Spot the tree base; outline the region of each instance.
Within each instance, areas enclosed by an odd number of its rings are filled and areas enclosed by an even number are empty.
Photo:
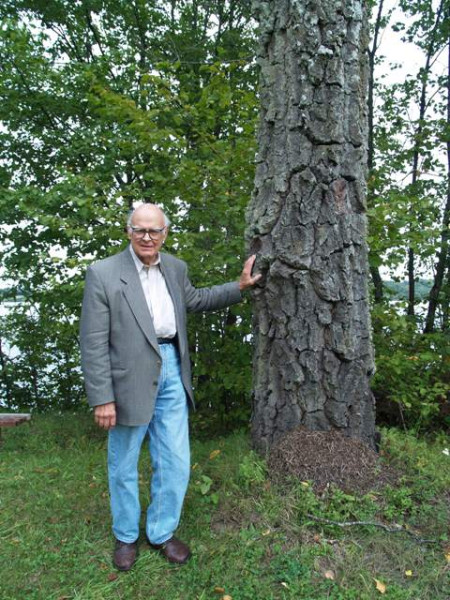
[[[322,491],[330,485],[334,485],[346,491],[363,493],[389,483],[396,483],[397,475],[385,467],[381,467],[377,453],[358,439],[348,437],[336,430],[326,431],[311,431],[303,427],[298,427],[285,435],[270,451],[268,462],[271,475],[277,479],[281,476],[287,476],[294,477],[303,482],[309,482],[318,491]]]

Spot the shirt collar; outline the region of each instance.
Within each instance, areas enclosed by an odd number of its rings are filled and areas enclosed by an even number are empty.
[[[142,262],[136,254],[131,244],[130,243],[129,247],[131,254],[132,257],[138,272],[141,272],[142,269],[147,266]],[[157,260],[149,266],[156,266],[160,264],[160,255],[158,252]]]

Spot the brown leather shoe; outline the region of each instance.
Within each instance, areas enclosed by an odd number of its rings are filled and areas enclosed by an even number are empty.
[[[162,544],[153,544],[149,542],[150,546],[155,550],[159,551],[169,562],[174,563],[181,564],[185,564],[191,556],[191,552],[189,548],[185,543],[178,539],[174,537]]]
[[[116,568],[122,571],[127,571],[131,569],[135,562],[137,557],[137,541],[132,543],[127,543],[116,540],[115,548],[113,556],[113,563]]]

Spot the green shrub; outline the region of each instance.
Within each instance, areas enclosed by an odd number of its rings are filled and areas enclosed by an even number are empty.
[[[415,320],[398,314],[395,309],[376,306],[373,312],[375,353],[377,370],[373,380],[373,390],[380,403],[390,401],[398,405],[404,425],[418,429],[433,427],[450,427],[450,416],[446,416],[444,410],[450,391],[450,380],[449,375],[450,357],[448,352],[449,340],[445,333],[424,334],[419,331]]]

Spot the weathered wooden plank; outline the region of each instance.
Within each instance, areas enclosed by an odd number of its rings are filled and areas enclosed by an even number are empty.
[[[27,413],[0,413],[0,427],[9,427],[18,425],[31,420],[31,414]]]

